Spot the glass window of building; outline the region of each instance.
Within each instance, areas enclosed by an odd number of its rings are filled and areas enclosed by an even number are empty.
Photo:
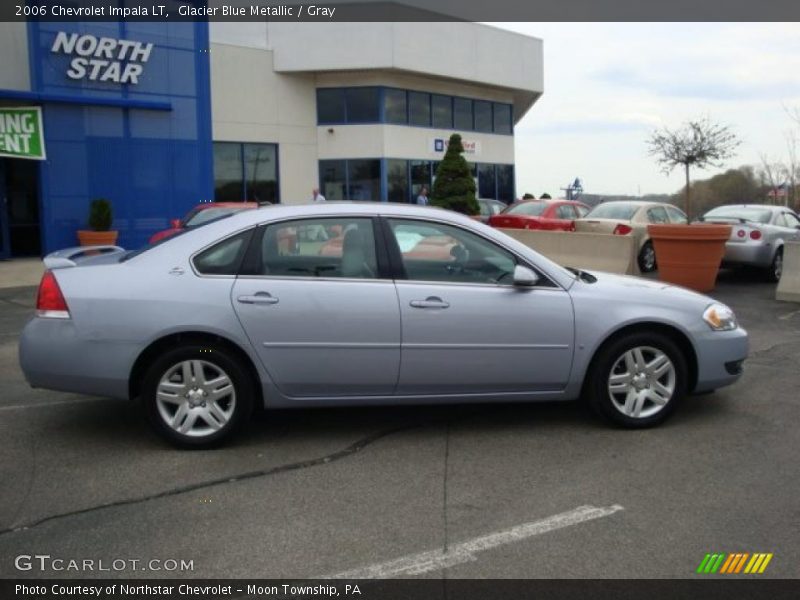
[[[482,163],[478,165],[478,194],[480,198],[496,198],[496,194],[495,165]]]
[[[414,161],[410,161],[411,183],[411,199],[412,203],[415,202],[423,185],[430,189],[431,183],[431,165],[430,161],[423,161],[418,160]]]
[[[346,119],[344,90],[340,89],[317,89],[317,103],[318,123],[344,123]]]
[[[380,182],[380,160],[374,159],[356,159],[347,161],[348,178],[349,186],[346,199],[358,201],[381,201]]]
[[[454,119],[454,130],[471,131],[473,128],[473,101],[469,99],[457,97],[453,99]]]
[[[491,102],[475,100],[474,105],[474,131],[491,133],[493,125],[492,108]]]
[[[240,201],[244,200],[242,160],[242,145],[238,143],[225,143],[215,142],[213,146],[214,164],[214,195],[215,201],[222,202]]]
[[[453,114],[452,97],[441,95],[432,95],[432,125],[437,128],[450,129],[453,127]]]
[[[419,126],[430,126],[431,122],[431,95],[427,93],[417,92],[412,91],[408,93],[409,113],[409,124]]]
[[[409,189],[408,160],[387,159],[386,161],[387,179],[387,198],[389,202],[409,202]]]
[[[496,199],[508,203],[513,202],[515,198],[514,189],[514,169],[513,165],[497,165],[496,169],[497,195]]]
[[[346,197],[346,160],[324,160],[319,162],[321,193],[328,200],[344,200]]]
[[[493,108],[494,130],[495,133],[504,134],[508,134],[512,133],[512,118],[511,105],[500,103],[494,103]]]
[[[243,154],[245,182],[245,199],[249,201],[277,203],[279,198],[278,189],[277,148],[276,144],[242,144]]]
[[[405,90],[387,88],[384,91],[384,115],[386,123],[399,124],[408,124],[407,101],[407,95]]]
[[[350,88],[346,90],[346,117],[348,123],[373,123],[379,121],[380,108],[379,105],[379,88],[375,87],[362,87],[360,88]]]

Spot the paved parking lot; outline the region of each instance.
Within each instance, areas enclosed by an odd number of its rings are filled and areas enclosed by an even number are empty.
[[[34,303],[31,287],[0,291],[0,577],[42,576],[41,571],[16,572],[13,558],[21,554],[45,554],[64,559],[193,560],[194,570],[182,573],[133,571],[84,573],[45,571],[46,576],[314,577],[334,574],[440,577],[690,577],[706,552],[774,552],[764,577],[800,577],[800,478],[797,465],[800,454],[800,305],[774,302],[774,287],[751,277],[725,272],[714,296],[731,305],[751,335],[752,351],[742,382],[712,395],[689,398],[665,426],[642,432],[607,428],[579,404],[495,405],[419,408],[341,409],[273,412],[256,419],[232,444],[216,451],[182,452],[167,446],[151,432],[135,404],[28,389],[17,366],[16,338]]]

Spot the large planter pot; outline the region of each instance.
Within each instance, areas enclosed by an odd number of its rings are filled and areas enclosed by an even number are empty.
[[[77,233],[80,245],[85,246],[112,245],[116,245],[118,235],[118,231],[103,231],[79,230]]]
[[[732,229],[730,225],[716,224],[667,225],[648,225],[648,232],[653,242],[658,266],[659,279],[701,292],[707,292],[714,289],[718,270],[725,251],[725,244],[731,234]]]

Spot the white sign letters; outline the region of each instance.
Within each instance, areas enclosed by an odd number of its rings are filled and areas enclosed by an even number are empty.
[[[95,36],[90,34],[67,33],[62,31],[57,33],[51,48],[52,53],[74,56],[66,73],[69,78],[76,80],[87,79],[92,81],[137,84],[152,51],[153,44],[129,40]]]

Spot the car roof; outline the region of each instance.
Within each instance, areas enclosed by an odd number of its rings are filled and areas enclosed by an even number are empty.
[[[788,207],[784,206],[771,205],[763,204],[725,204],[713,208],[708,211],[725,208],[740,208],[759,209],[768,210],[772,212],[784,211],[787,210],[792,211],[792,209]]]
[[[198,204],[194,208],[199,210],[203,210],[211,208],[240,208],[244,209],[255,208],[259,206],[259,204],[255,202],[245,201],[239,202],[206,202]]]

